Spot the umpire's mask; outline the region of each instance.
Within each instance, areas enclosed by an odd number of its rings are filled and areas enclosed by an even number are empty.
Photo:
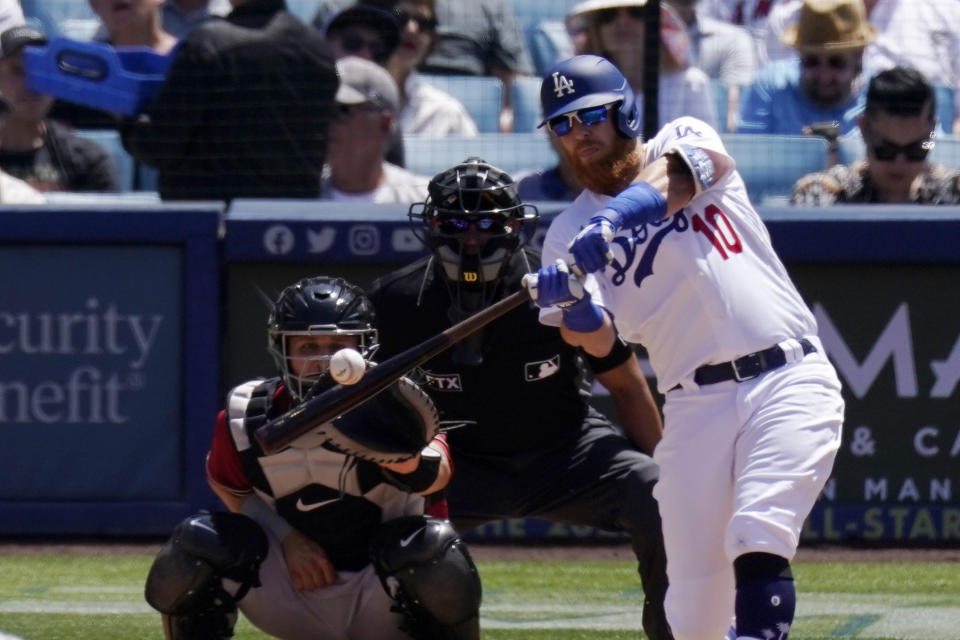
[[[491,304],[497,296],[497,286],[511,258],[532,231],[539,216],[535,207],[521,203],[514,180],[506,173],[477,157],[470,158],[434,176],[428,186],[428,197],[425,202],[412,205],[408,214],[414,232],[432,251],[450,285],[453,308],[457,315],[468,315]]]

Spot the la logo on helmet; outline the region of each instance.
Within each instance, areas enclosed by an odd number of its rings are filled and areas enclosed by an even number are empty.
[[[554,72],[552,75],[554,80],[554,90],[558,98],[563,97],[565,91],[571,94],[575,94],[574,84],[573,82],[558,72]]]

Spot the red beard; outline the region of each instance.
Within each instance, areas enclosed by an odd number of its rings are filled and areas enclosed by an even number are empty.
[[[598,194],[617,195],[635,179],[642,165],[639,152],[641,147],[635,139],[617,137],[609,151],[602,156],[582,161],[577,151],[582,147],[589,146],[586,142],[577,145],[567,158],[578,181],[586,188]]]

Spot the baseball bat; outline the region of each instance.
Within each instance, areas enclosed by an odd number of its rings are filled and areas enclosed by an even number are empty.
[[[255,434],[256,439],[265,453],[270,454],[280,450],[305,433],[349,411],[384,390],[409,371],[425,362],[514,308],[530,299],[527,289],[522,288],[516,292],[426,340],[370,368],[359,382],[353,385],[336,385],[299,405],[295,408],[258,428]]]

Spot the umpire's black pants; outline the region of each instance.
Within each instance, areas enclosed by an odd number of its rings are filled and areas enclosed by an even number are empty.
[[[663,605],[667,585],[666,566],[659,512],[652,491],[659,471],[650,457],[636,450],[618,430],[597,413],[591,411],[579,432],[562,442],[547,443],[538,451],[506,455],[476,454],[454,448],[452,453],[455,472],[447,493],[451,518],[460,532],[499,518],[536,517],[558,522],[593,526],[606,531],[626,531],[631,537],[645,596],[643,627],[650,640],[672,640]]]

